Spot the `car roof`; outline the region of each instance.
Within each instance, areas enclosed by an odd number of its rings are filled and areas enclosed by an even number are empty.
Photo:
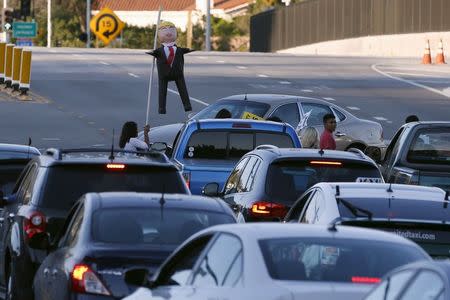
[[[0,152],[10,152],[29,153],[35,155],[40,155],[40,153],[38,149],[34,147],[25,145],[16,144],[12,144],[0,143]]]
[[[386,199],[390,197],[394,197],[398,199],[423,200],[430,201],[444,201],[446,195],[445,191],[439,188],[401,184],[367,183],[356,183],[342,182],[326,183],[322,182],[315,185],[314,187],[321,187],[325,190],[335,193],[336,186],[339,186],[339,197],[343,199],[348,198],[371,198],[369,199],[379,198]]]
[[[270,105],[296,101],[301,100],[306,100],[309,102],[327,104],[331,104],[328,102],[320,99],[308,97],[299,96],[295,95],[273,94],[240,94],[238,95],[234,95],[223,98],[217,101],[229,100],[242,101],[251,101],[265,103]]]
[[[154,207],[161,208],[161,199],[164,198],[163,205],[164,209],[178,208],[183,209],[204,210],[218,212],[226,212],[233,216],[233,213],[220,200],[212,198],[201,196],[181,194],[164,194],[164,196],[160,193],[148,193],[126,192],[105,192],[101,193],[90,193],[86,194],[87,201],[97,201],[99,206],[102,208],[138,207]]]
[[[369,240],[415,245],[414,243],[404,238],[394,234],[382,231],[365,228],[346,226],[336,226],[336,230],[330,230],[327,226],[306,224],[276,223],[263,223],[232,224],[226,225],[217,225],[203,231],[203,233],[208,232],[227,232],[242,237],[259,240],[264,239],[272,239],[294,237],[298,237],[337,238],[363,240]]]
[[[74,165],[89,164],[91,165],[100,164],[118,163],[122,164],[138,166],[146,166],[175,167],[164,154],[157,152],[148,152],[143,155],[138,155],[134,153],[127,154],[123,153],[114,153],[114,159],[111,160],[110,156],[111,152],[107,149],[48,149],[44,154],[34,159],[40,161],[41,166],[48,167],[54,165],[59,165],[76,164]]]
[[[412,122],[404,124],[402,127],[407,129],[422,128],[444,127],[450,127],[450,121],[418,121],[416,122]]]
[[[188,126],[197,126],[199,130],[206,129],[229,129],[250,130],[248,131],[256,130],[285,131],[289,127],[293,128],[289,124],[269,121],[263,121],[244,119],[203,119],[199,120],[188,120]],[[252,126],[249,128],[245,128],[246,125]]]
[[[319,159],[324,160],[328,159],[333,160],[333,159],[340,160],[352,160],[370,162],[374,164],[373,160],[360,151],[350,151],[328,150],[312,149],[300,148],[278,148],[274,146],[268,145],[264,145],[256,147],[256,149],[246,154],[246,155],[255,154],[259,156],[270,156],[274,159],[306,158],[309,159]]]

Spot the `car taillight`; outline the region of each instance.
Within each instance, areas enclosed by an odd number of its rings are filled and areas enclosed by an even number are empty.
[[[121,170],[125,169],[125,165],[123,164],[110,163],[106,165],[107,169],[114,170]]]
[[[82,264],[75,265],[71,274],[72,290],[78,293],[88,293],[106,295],[111,295],[104,285],[94,272],[88,265]]]
[[[44,214],[38,211],[31,212],[28,216],[23,219],[23,227],[27,238],[30,239],[36,234],[45,232],[46,228],[46,218]]]
[[[342,166],[342,162],[330,161],[310,161],[310,164],[315,165],[320,165],[337,166]]]
[[[191,172],[182,172],[182,175],[188,187],[189,188],[190,188]]]
[[[263,201],[254,202],[250,210],[250,214],[254,216],[254,217],[265,218],[284,218],[287,212],[287,207],[283,205],[278,203],[274,203]]]
[[[382,279],[375,277],[369,277],[353,276],[351,279],[353,283],[371,284],[376,284],[382,281],[380,280]]]

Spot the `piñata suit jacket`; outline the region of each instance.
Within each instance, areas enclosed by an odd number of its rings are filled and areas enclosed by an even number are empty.
[[[175,81],[179,93],[184,107],[185,111],[191,111],[192,109],[184,77],[184,54],[185,54],[195,51],[188,48],[177,47],[175,53],[173,62],[171,66],[168,64],[166,55],[164,50],[164,46],[161,47],[146,53],[155,57],[157,61],[157,65],[159,82],[159,114],[166,114],[166,105],[168,82],[171,81]]]

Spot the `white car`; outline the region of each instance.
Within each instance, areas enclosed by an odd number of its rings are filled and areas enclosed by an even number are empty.
[[[348,300],[361,299],[381,277],[394,268],[411,262],[430,259],[428,255],[418,246],[404,238],[380,231],[344,226],[320,226],[274,223],[253,223],[211,227],[192,236],[166,260],[149,282],[145,283],[149,288],[140,288],[125,300],[158,299],[197,299],[201,300],[216,299],[238,299],[284,300],[301,299],[316,300],[343,299]],[[145,282],[142,276],[136,282]],[[126,277],[132,278],[128,272]]]
[[[390,231],[402,236],[409,238],[423,247],[430,255],[435,257],[450,258],[450,241],[448,233],[450,230],[449,195],[441,188],[398,184],[337,183],[318,183],[304,193],[291,208],[285,218],[284,222],[293,222],[324,225],[333,222],[344,225],[365,227]]]

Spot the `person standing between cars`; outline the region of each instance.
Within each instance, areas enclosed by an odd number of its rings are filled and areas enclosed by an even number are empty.
[[[306,127],[300,131],[300,137],[302,148],[306,148],[317,149],[319,145],[319,135],[317,129],[313,127]]]
[[[332,114],[325,114],[323,118],[324,130],[320,138],[320,149],[336,150],[336,144],[335,140],[333,136],[333,133],[336,129],[337,124],[336,121],[335,116]]]
[[[414,115],[409,115],[405,120],[405,124],[408,123],[414,122],[418,122],[419,120],[418,116]]]
[[[119,144],[120,148],[124,149],[126,151],[144,151],[148,150],[150,145],[148,133],[149,133],[150,128],[149,124],[144,126],[144,142],[137,138],[138,134],[137,123],[130,121],[124,123],[121,134]]]

